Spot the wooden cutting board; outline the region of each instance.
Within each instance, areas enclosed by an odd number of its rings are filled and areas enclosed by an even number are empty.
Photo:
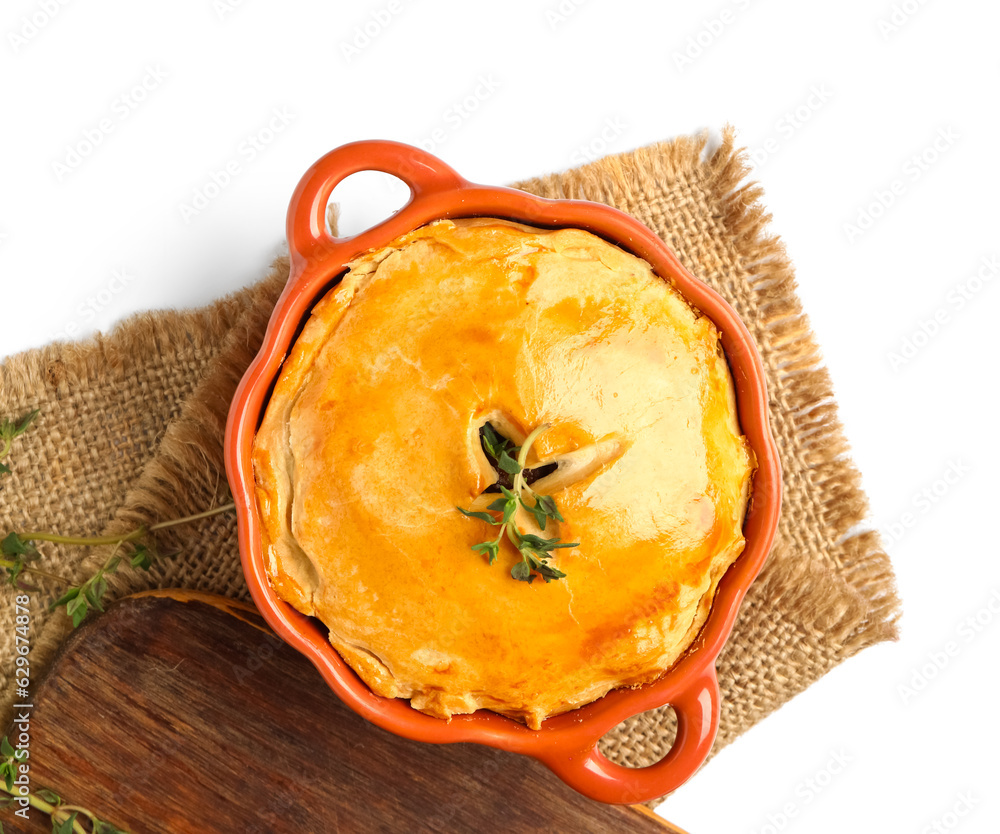
[[[678,832],[645,808],[602,805],[578,795],[532,759],[472,744],[433,745],[406,740],[380,730],[342,706],[307,660],[273,636],[254,609],[217,596],[170,590],[126,598],[76,632],[34,694],[30,723],[32,789],[46,787],[118,826],[137,832],[269,832],[496,832]],[[28,826],[8,809],[0,811],[6,832],[50,832],[49,819],[33,809]]]

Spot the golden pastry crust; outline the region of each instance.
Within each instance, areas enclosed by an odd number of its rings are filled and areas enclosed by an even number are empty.
[[[344,278],[317,304],[280,373],[254,445],[253,460],[269,576],[279,596],[329,627],[331,643],[374,692],[409,699],[416,709],[444,718],[485,707],[538,727],[541,720],[595,700],[613,688],[647,683],[672,666],[696,637],[709,612],[718,580],[743,549],[742,527],[754,462],[738,426],[733,386],[715,327],[641,260],[580,229],[543,230],[492,218],[433,222],[355,260]],[[555,498],[566,522],[550,522],[544,535],[580,545],[555,551],[553,563],[568,575],[553,583],[513,581],[509,571],[519,556],[506,544],[492,567],[470,545],[495,537],[497,528],[461,515],[496,478],[479,443],[479,427],[488,420],[519,443],[540,423],[554,426],[537,439],[528,465],[559,462],[558,470],[532,485]]]

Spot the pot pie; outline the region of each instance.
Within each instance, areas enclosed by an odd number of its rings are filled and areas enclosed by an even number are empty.
[[[253,445],[253,460],[265,566],[279,597],[327,626],[331,644],[373,692],[408,700],[415,709],[444,719],[486,708],[537,728],[544,719],[594,701],[615,688],[641,685],[662,676],[692,644],[708,615],[718,582],[745,546],[742,529],[755,462],[738,424],[734,388],[716,327],[642,260],[581,229],[540,229],[495,218],[433,221],[353,260],[344,276],[315,306],[281,369]],[[485,423],[517,445],[543,423],[524,465],[540,475],[530,488],[555,500],[563,521],[549,520],[543,534],[523,509],[513,519],[517,528],[577,545],[552,551],[552,562],[566,577],[549,582],[516,582],[509,572],[521,555],[505,540],[493,565],[473,545],[496,537],[498,528],[457,508],[484,509],[495,497],[499,475],[481,442]]]

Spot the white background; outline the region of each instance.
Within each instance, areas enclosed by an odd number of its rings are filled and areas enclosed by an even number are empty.
[[[987,0],[809,3],[787,0],[721,0],[685,4],[615,1],[484,4],[406,0],[351,4],[192,0],[167,4],[9,0],[0,13],[0,355],[111,325],[132,310],[202,304],[259,278],[282,243],[286,203],[299,176],[321,153],[350,140],[379,137],[426,144],[469,179],[496,184],[570,167],[589,158],[732,123],[759,163],[754,173],[797,270],[800,292],[834,380],[840,411],[872,505],[872,524],[885,531],[904,602],[903,639],[853,658],[728,748],[661,807],[661,814],[693,832],[996,832],[1000,824],[996,674],[1000,634],[1000,555],[997,541],[996,342],[998,230],[998,5]],[[361,229],[401,199],[377,177],[342,196],[346,231]],[[194,214],[185,208],[234,160],[239,172]],[[79,159],[71,153],[89,134],[102,141]]]

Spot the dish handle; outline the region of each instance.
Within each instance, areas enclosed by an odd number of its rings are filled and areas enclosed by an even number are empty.
[[[672,747],[665,757],[656,763],[642,768],[629,768],[612,762],[598,750],[598,741],[610,727],[603,727],[600,737],[590,737],[581,747],[576,733],[567,734],[567,742],[560,741],[550,745],[542,752],[532,753],[569,785],[584,795],[605,803],[630,804],[645,802],[672,792],[694,774],[707,757],[717,735],[720,713],[720,693],[714,664],[710,664],[700,677],[687,683],[683,690],[669,701],[677,717],[677,734]]]
[[[468,184],[459,174],[433,155],[413,146],[386,140],[366,140],[343,145],[323,156],[302,177],[291,199],[287,216],[286,232],[293,268],[321,258],[333,247],[345,241],[364,238],[385,239],[387,225],[405,227],[407,210],[416,204],[431,199],[437,194]],[[326,212],[331,194],[338,184],[352,174],[369,170],[382,172],[398,178],[410,188],[411,196],[407,203],[388,218],[352,238],[335,238],[329,232],[326,223]]]

